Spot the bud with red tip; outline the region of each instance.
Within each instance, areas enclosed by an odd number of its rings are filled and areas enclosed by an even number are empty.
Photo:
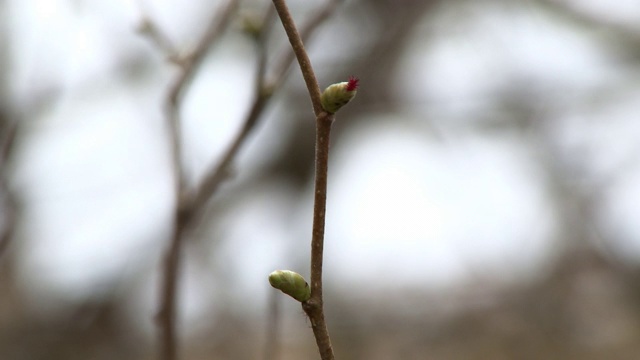
[[[356,77],[350,76],[347,82],[342,82],[331,85],[325,89],[321,96],[321,102],[324,110],[330,113],[334,113],[336,112],[354,98],[357,92],[359,79]]]

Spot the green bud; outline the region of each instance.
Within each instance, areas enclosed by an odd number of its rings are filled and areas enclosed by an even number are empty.
[[[357,92],[359,78],[353,77],[349,77],[348,82],[342,82],[331,85],[325,89],[321,96],[321,102],[324,110],[330,113],[334,113],[336,112],[354,98]]]
[[[244,32],[255,39],[258,39],[263,29],[262,30],[263,25],[257,14],[245,13],[241,19],[242,22],[241,27]]]
[[[272,287],[280,290],[284,293],[301,302],[307,301],[310,297],[310,288],[308,284],[302,276],[295,272],[287,270],[276,270],[269,275],[269,281]]]

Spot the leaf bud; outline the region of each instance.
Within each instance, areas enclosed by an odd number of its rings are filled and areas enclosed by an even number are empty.
[[[272,287],[280,290],[284,293],[301,302],[307,301],[310,297],[310,287],[303,277],[298,273],[288,270],[276,270],[269,275],[269,281]]]
[[[334,113],[353,99],[357,92],[359,79],[355,77],[351,76],[347,82],[342,82],[331,85],[325,89],[321,95],[321,102],[324,110],[330,113]]]

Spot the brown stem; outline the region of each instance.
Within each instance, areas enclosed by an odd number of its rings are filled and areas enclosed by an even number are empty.
[[[182,100],[211,45],[219,38],[229,22],[233,13],[237,7],[239,0],[230,0],[227,6],[220,13],[216,14],[209,27],[192,53],[181,61],[182,69],[170,87],[166,101],[166,115],[170,131],[172,158],[175,176],[176,209],[174,213],[174,226],[169,247],[165,255],[161,280],[160,303],[156,318],[160,333],[159,358],[163,360],[174,360],[178,358],[177,344],[176,317],[178,277],[178,271],[180,267],[181,250],[191,217],[190,204],[191,198],[186,195],[186,184],[181,156],[181,140],[180,111]]]
[[[302,25],[299,33],[303,43],[307,41],[314,30],[333,14],[336,9],[344,0],[331,0],[322,8],[314,12],[311,18],[308,19],[306,23]],[[296,57],[295,53],[288,51],[279,63],[281,65],[274,67],[278,70],[275,71],[276,75],[276,83],[285,79],[287,73],[290,68],[290,65]]]
[[[157,317],[158,325],[160,329],[160,358],[164,360],[177,360],[176,307],[177,301],[178,273],[180,268],[181,250],[187,231],[226,176],[228,168],[256,124],[262,112],[276,89],[282,84],[293,58],[285,58],[278,68],[276,79],[271,85],[265,84],[266,72],[266,26],[271,17],[270,13],[265,14],[262,32],[259,42],[258,72],[255,90],[255,100],[244,122],[241,130],[225,152],[220,162],[210,170],[193,192],[188,193],[185,185],[181,157],[179,115],[183,97],[209,48],[227,26],[232,12],[237,8],[238,0],[230,0],[226,8],[214,20],[192,53],[180,59],[173,55],[182,70],[170,87],[166,103],[167,118],[171,128],[172,157],[176,173],[176,185],[177,203],[174,218],[174,229],[163,265],[163,273],[161,293],[161,302]],[[333,11],[342,0],[332,0],[312,18],[303,30],[303,38],[308,37]],[[321,109],[319,98],[319,89],[316,82],[317,100],[311,100]],[[311,68],[311,77],[315,82],[315,77]]]
[[[331,126],[335,116],[324,111],[321,102],[321,92],[310,61],[298,32],[284,0],[273,0],[274,5],[289,39],[299,64],[311,99],[316,117],[316,147],[315,160],[316,172],[315,177],[314,208],[311,251],[311,298],[302,304],[303,309],[309,317],[320,354],[322,360],[335,360],[324,314],[322,288],[322,275],[327,186],[328,162]]]
[[[178,282],[182,244],[188,221],[188,215],[178,205],[178,209],[175,214],[175,223],[169,247],[167,251],[163,266],[164,270],[163,277],[164,275],[161,291],[161,306],[156,318],[160,331],[160,351],[159,358],[165,360],[174,360],[178,358],[177,352],[176,307],[177,301],[176,297]]]
[[[294,21],[284,0],[273,0],[274,5],[283,25],[297,59],[311,99],[315,115],[318,116],[324,111],[321,104],[321,94],[318,82],[316,78],[309,58],[304,46],[302,39],[299,34]]]
[[[10,242],[14,235],[16,229],[17,215],[17,202],[16,197],[10,189],[8,176],[9,160],[15,151],[16,147],[16,141],[18,130],[18,122],[7,120],[6,123],[0,123],[0,197],[4,198],[0,200],[0,209],[4,217],[4,223],[0,231],[0,257],[4,254]],[[1,119],[5,114],[0,114]]]
[[[303,309],[309,317],[320,354],[322,360],[334,360],[334,355],[324,315],[322,284],[323,251],[328,175],[328,163],[331,127],[335,116],[324,112],[316,120],[316,144],[315,161],[316,171],[313,222],[311,252],[311,298],[303,304]]]
[[[256,98],[240,132],[229,146],[216,166],[209,172],[205,176],[193,197],[193,206],[194,211],[199,213],[211,196],[222,182],[228,175],[228,169],[233,160],[248,136],[255,126],[270,96],[267,94],[257,94]]]
[[[149,38],[154,45],[158,49],[170,59],[170,60],[175,61],[175,57],[177,54],[175,47],[167,35],[160,30],[156,24],[151,19],[146,16],[144,16],[137,30],[143,35]]]
[[[266,13],[263,23],[262,33],[258,41],[259,50],[258,69],[255,85],[255,98],[250,110],[244,121],[240,131],[226,150],[217,164],[207,172],[192,196],[193,200],[192,208],[195,215],[199,214],[204,206],[228,175],[228,169],[249,135],[255,127],[263,110],[267,106],[273,95],[283,83],[294,58],[287,56],[276,66],[276,76],[271,84],[266,84],[266,51],[265,47],[267,26],[270,20],[270,14]],[[320,10],[304,25],[300,34],[303,40],[309,38],[318,27],[331,15],[342,0],[333,0]]]
[[[184,96],[192,83],[193,78],[200,68],[205,56],[219,37],[228,26],[233,14],[238,6],[240,0],[230,0],[226,7],[219,13],[215,14],[209,26],[193,51],[186,56],[177,60],[182,68],[170,87],[168,93],[166,101],[166,112],[171,128],[173,164],[177,175],[176,183],[178,198],[178,202],[183,201],[183,196],[185,182],[181,156],[181,147],[180,110]]]

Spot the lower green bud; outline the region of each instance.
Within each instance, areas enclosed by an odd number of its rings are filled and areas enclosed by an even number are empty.
[[[310,297],[310,288],[308,284],[302,276],[295,272],[287,270],[276,270],[269,275],[269,281],[272,287],[280,290],[284,293],[301,302],[307,301]]]

